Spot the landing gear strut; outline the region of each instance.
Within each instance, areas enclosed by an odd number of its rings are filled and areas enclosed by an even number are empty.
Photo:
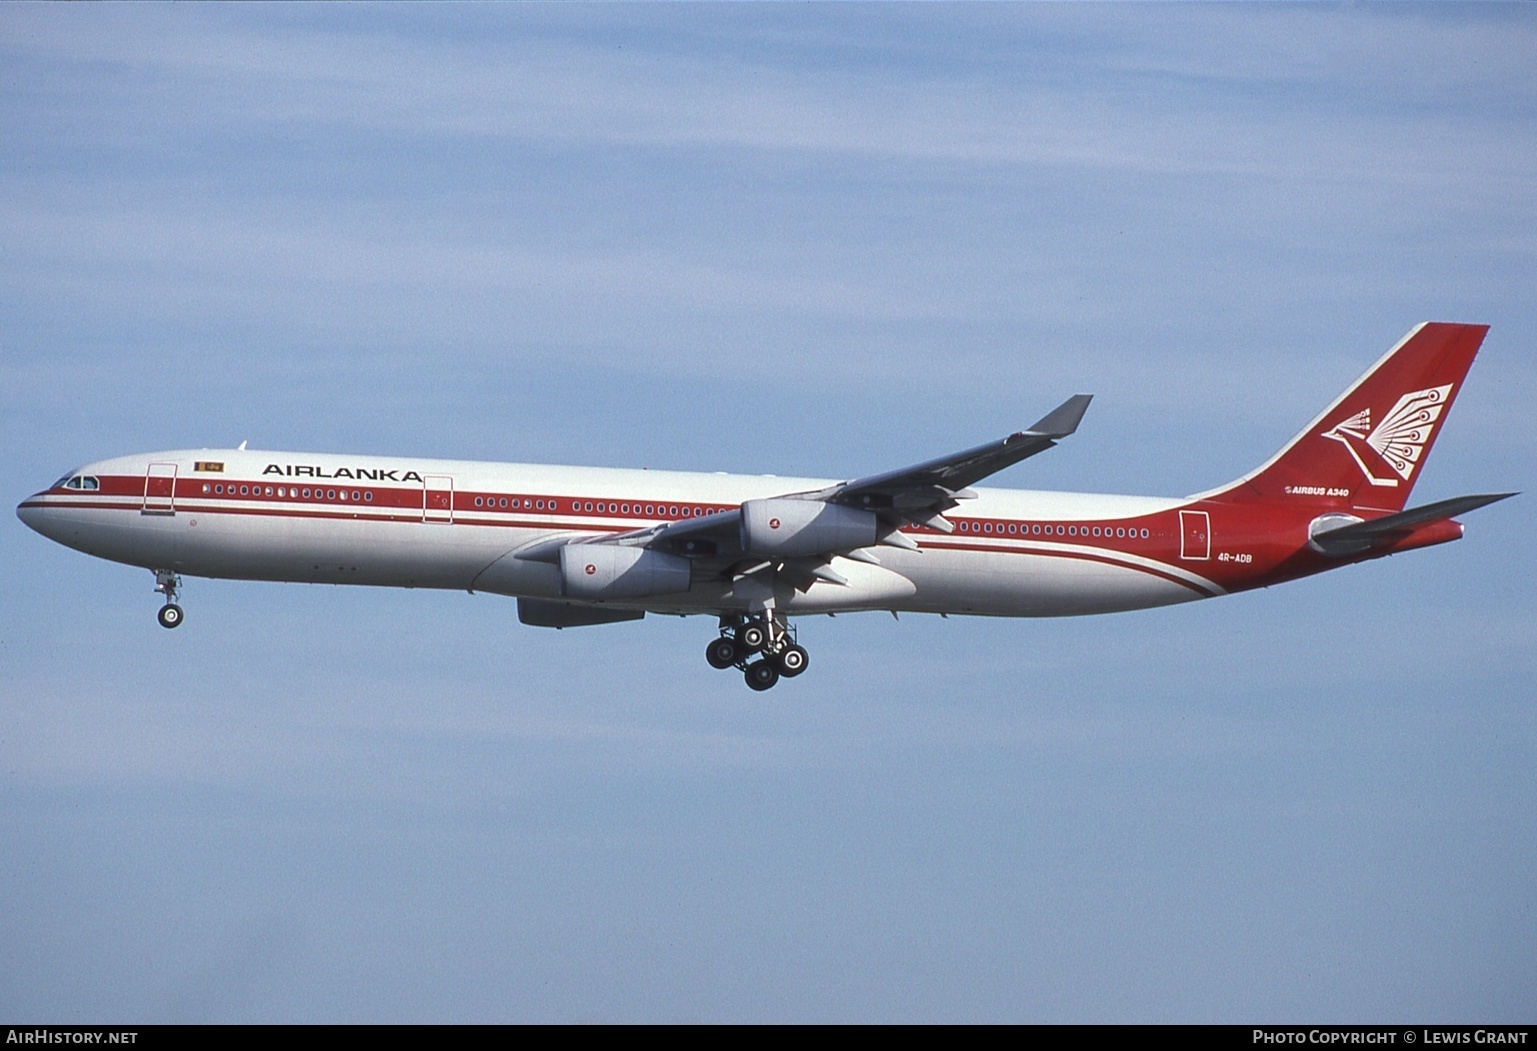
[[[165,570],[155,570],[156,582],[155,592],[165,595],[166,601],[157,615],[158,621],[162,627],[169,629],[177,627],[183,622],[184,616],[183,610],[175,601],[179,594],[181,583],[180,577],[175,573]]]
[[[706,650],[707,663],[720,670],[733,667],[742,671],[747,685],[756,692],[770,689],[782,678],[794,677],[804,672],[809,662],[808,652],[796,642],[794,630],[784,618],[770,612],[751,616],[722,616],[719,637],[710,642]]]

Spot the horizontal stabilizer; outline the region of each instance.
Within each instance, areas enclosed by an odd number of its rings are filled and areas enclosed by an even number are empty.
[[[1470,495],[1449,499],[1391,514],[1369,521],[1359,522],[1315,533],[1311,538],[1312,545],[1324,554],[1338,556],[1358,554],[1378,545],[1401,537],[1419,526],[1469,512],[1515,495],[1516,493]]]

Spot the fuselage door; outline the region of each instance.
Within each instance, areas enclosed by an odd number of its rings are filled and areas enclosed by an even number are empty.
[[[450,475],[424,475],[423,520],[427,522],[451,523],[453,519],[453,480]]]
[[[152,463],[147,466],[143,503],[141,510],[141,514],[175,515],[174,501],[175,485],[178,469],[176,463]]]
[[[1181,527],[1181,558],[1188,560],[1209,560],[1211,539],[1209,513],[1204,511],[1181,510],[1179,514]]]

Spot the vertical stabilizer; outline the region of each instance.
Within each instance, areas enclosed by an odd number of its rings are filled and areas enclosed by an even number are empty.
[[[1402,511],[1489,327],[1429,321],[1416,327],[1269,461],[1242,478],[1204,496],[1215,499],[1301,502]]]

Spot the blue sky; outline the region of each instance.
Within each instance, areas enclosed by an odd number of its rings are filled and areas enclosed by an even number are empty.
[[[1537,19],[1527,6],[7,6],[0,10],[0,470],[13,503],[80,462],[138,450],[221,445],[853,477],[1007,434],[1080,389],[1098,396],[1078,436],[998,478],[1008,486],[1180,495],[1232,478],[1262,460],[1414,324],[1424,319],[1487,322],[1493,329],[1415,496],[1532,488],[1537,265]],[[711,624],[677,619],[556,633],[519,626],[512,602],[490,597],[189,580],[185,628],[158,629],[149,575],[54,547],[12,519],[0,543],[15,576],[0,627],[0,1010],[26,1020],[704,1020],[1527,1021],[1537,990],[1531,516],[1524,497],[1471,515],[1465,541],[1254,594],[1138,615],[1042,622],[870,616],[805,621],[812,671],[761,698],[702,662]]]

